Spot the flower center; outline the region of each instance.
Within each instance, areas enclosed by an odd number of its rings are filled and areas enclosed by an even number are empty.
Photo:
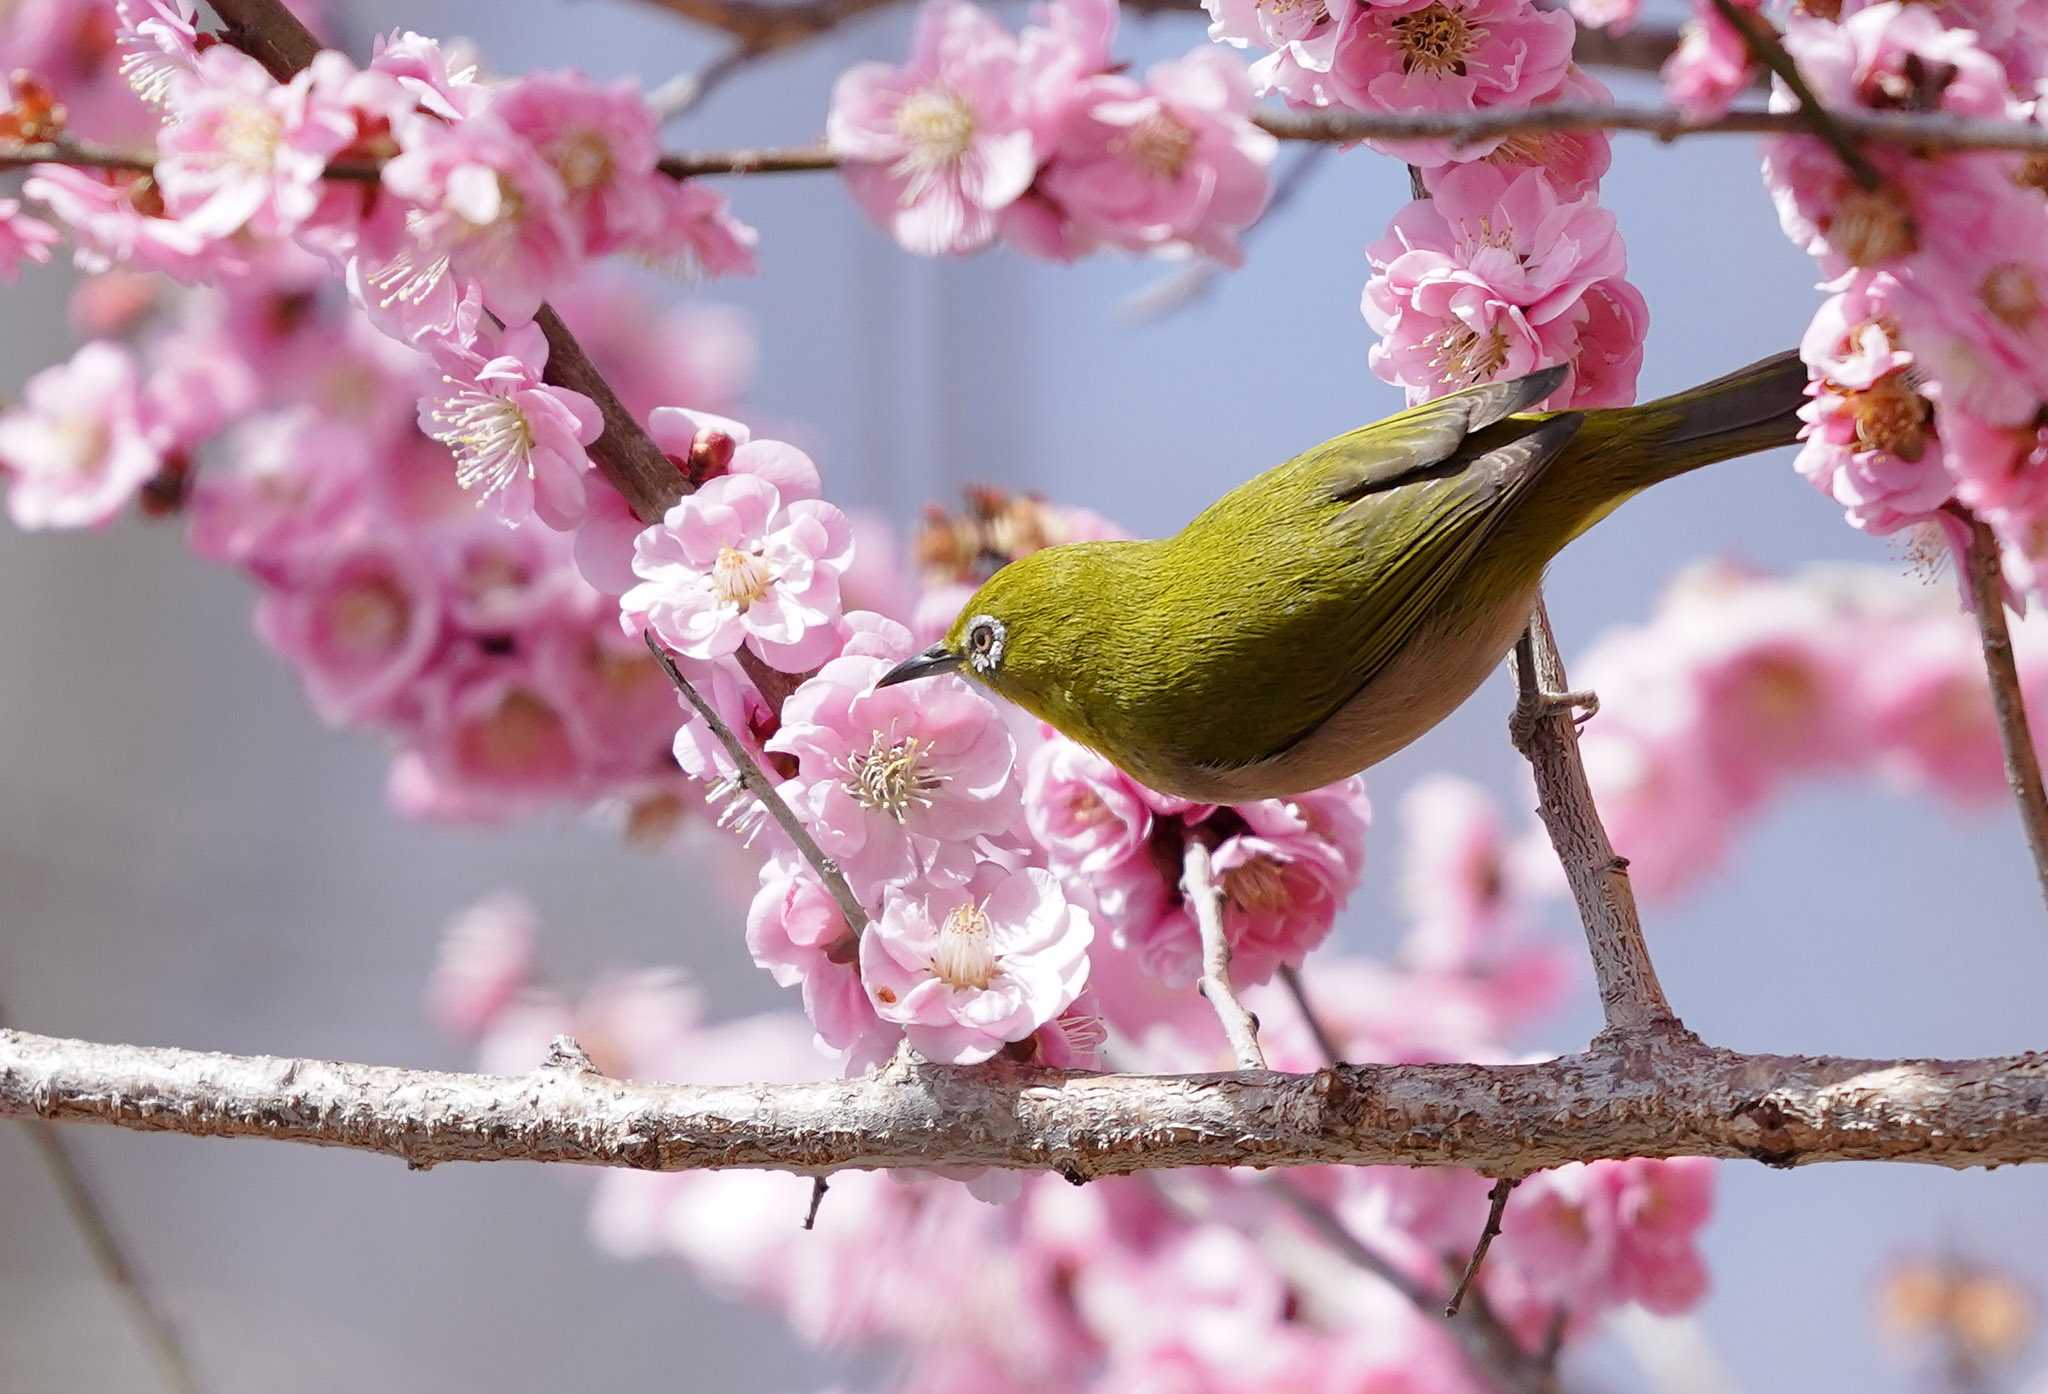
[[[1487,32],[1483,27],[1470,23],[1465,17],[1441,3],[1433,3],[1420,10],[1396,17],[1390,22],[1402,54],[1403,72],[1420,71],[1429,76],[1466,75],[1465,59]]]
[[[1450,326],[1428,337],[1424,343],[1433,351],[1429,363],[1431,369],[1445,382],[1469,386],[1493,378],[1505,364],[1509,352],[1505,331],[1496,325],[1484,339],[1462,324]]]
[[[1881,450],[1908,461],[1919,461],[1926,448],[1929,405],[1907,381],[1903,373],[1892,373],[1865,390],[1849,394],[1858,444],[1865,449]]]
[[[396,648],[405,626],[408,608],[405,596],[389,578],[378,577],[365,580],[338,595],[330,608],[331,633],[338,645],[352,655],[365,658],[380,657]]]
[[[548,148],[547,158],[571,193],[587,192],[610,182],[615,172],[615,163],[611,148],[599,133],[587,130],[574,132]]]
[[[714,591],[722,602],[734,605],[743,611],[767,593],[773,577],[762,557],[727,546],[721,548],[712,568],[712,583]]]
[[[1824,230],[1828,242],[1851,264],[1862,267],[1877,266],[1912,252],[1918,244],[1911,214],[1901,201],[1883,192],[1858,189],[1845,194]]]
[[[1190,126],[1171,114],[1162,111],[1147,117],[1129,130],[1110,141],[1111,153],[1163,180],[1177,180],[1188,161],[1196,140],[1195,132]]]
[[[522,690],[509,692],[478,730],[470,752],[486,770],[509,773],[528,770],[547,762],[562,746],[565,732],[562,717],[540,697]]]
[[[2040,192],[2048,192],[2048,154],[2035,154],[2027,157],[2013,176],[2015,182],[2021,186]]]
[[[914,736],[892,743],[882,732],[875,732],[867,753],[847,757],[845,788],[862,807],[883,813],[902,825],[913,810],[930,807],[929,793],[945,782],[945,774],[920,768],[920,758],[927,746]]]
[[[486,499],[523,473],[531,474],[534,439],[530,424],[515,399],[464,386],[434,409],[430,419],[436,424],[431,436],[449,447],[457,463],[457,483],[466,490],[480,486]]]
[[[940,931],[932,962],[933,972],[954,988],[981,989],[988,987],[995,974],[997,957],[990,940],[990,922],[980,907],[971,901],[957,906],[948,916]]]
[[[239,107],[224,115],[218,130],[219,146],[229,162],[253,173],[267,172],[273,167],[283,136],[282,126],[276,117],[259,107]]]
[[[1268,857],[1258,857],[1225,871],[1219,878],[1220,887],[1227,901],[1241,910],[1256,913],[1271,913],[1285,909],[1291,899],[1283,871],[1277,862]]]
[[[964,156],[970,148],[975,129],[974,113],[963,100],[945,88],[933,87],[914,93],[900,105],[895,120],[896,131],[909,148],[905,160],[926,169],[951,164]]]
[[[55,431],[67,473],[83,479],[96,479],[105,472],[110,444],[108,431],[104,424],[93,417],[81,414],[62,417],[56,422]]]
[[[1980,287],[1979,295],[1988,310],[2002,322],[2015,329],[2025,329],[2042,309],[2038,285],[2031,271],[2017,263],[2006,263],[1995,267],[1986,275]]]

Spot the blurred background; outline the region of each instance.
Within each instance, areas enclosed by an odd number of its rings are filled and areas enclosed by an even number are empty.
[[[446,919],[488,891],[515,887],[541,907],[547,969],[572,982],[610,964],[687,963],[717,1018],[790,1004],[746,958],[739,902],[705,893],[702,867],[623,849],[611,828],[569,820],[481,832],[400,821],[384,805],[385,754],[369,739],[328,731],[251,632],[245,585],[188,554],[172,529],[123,524],[101,534],[0,535],[0,998],[13,1025],[88,1038],[455,1068],[468,1060],[424,1020],[420,990]],[[685,292],[745,307],[759,330],[760,362],[749,410],[813,447],[833,498],[911,521],[920,505],[986,479],[1094,508],[1144,535],[1171,529],[1244,475],[1399,404],[1366,370],[1362,251],[1408,194],[1400,166],[1360,152],[1328,161],[1300,197],[1252,236],[1249,266],[1167,321],[1133,328],[1119,307],[1163,276],[1161,265],[1105,256],[1066,270],[999,253],[947,264],[908,258],[865,222],[828,174],[726,180],[738,214],[761,229],[761,277]],[[192,1350],[210,1394],[374,1388],[520,1391],[572,1387],[808,1390],[863,1372],[796,1344],[774,1316],[709,1298],[679,1268],[612,1261],[588,1242],[582,1176],[532,1167],[447,1168],[420,1175],[366,1156],[72,1129],[64,1134]],[[2042,1047],[2048,934],[2018,829],[2002,806],[1973,817],[1861,782],[1802,786],[1746,831],[1728,868],[1648,918],[1657,966],[1685,1022],[1719,1044],[1762,1051],[1975,1055]],[[1938,1369],[1880,1333],[1917,1299],[1879,1278],[1915,1253],[1973,1255],[2032,1284],[2048,1278],[2048,1172],[1828,1166],[1795,1173],[1727,1165],[1705,1246],[1715,1279],[1699,1327],[1733,1390],[1943,1388]],[[1654,315],[1642,395],[1674,389],[1796,342],[1815,302],[1811,265],[1780,236],[1746,139],[1656,145],[1620,136],[1606,188]],[[1641,618],[1677,567],[1704,554],[1781,567],[1830,557],[1907,567],[1794,475],[1786,452],[1697,474],[1654,492],[1578,545],[1553,569],[1549,599],[1568,656],[1610,625]],[[141,1347],[97,1276],[22,1131],[0,1130],[0,1391],[154,1389]],[[494,70],[568,65],[657,85],[716,54],[707,36],[634,0],[363,0],[346,10],[353,42],[392,25],[477,39]],[[809,141],[821,128],[832,77],[851,60],[902,53],[908,15],[888,13],[742,74],[669,132],[679,148]],[[1522,766],[1505,739],[1506,679],[1369,780],[1382,826],[1418,775],[1448,768],[1531,806]],[[0,298],[0,393],[68,353],[67,272],[42,269]],[[1391,942],[1390,888],[1373,874],[1339,929],[1351,948]],[[1201,40],[1196,20],[1128,20],[1121,51],[1144,63]],[[1531,1050],[1575,1049],[1598,1023],[1588,980]],[[1630,1388],[1633,1367],[1594,1355],[1586,1387]],[[2035,1352],[2004,1368],[2024,1386]]]

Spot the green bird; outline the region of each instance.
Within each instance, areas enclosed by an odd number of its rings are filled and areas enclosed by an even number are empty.
[[[1559,388],[1565,367],[1462,390],[1334,438],[1239,486],[1168,539],[1059,544],[1016,559],[992,575],[966,604],[942,641],[885,674],[884,686],[952,670],[1016,704],[1157,790],[1205,802],[1238,802],[1295,794],[1350,775],[1394,754],[1451,714],[1501,661],[1526,624],[1550,558],[1639,491],[1698,467],[1794,442],[1808,376],[1796,354],[1784,353],[1678,395],[1628,408],[1546,412],[1528,410]]]

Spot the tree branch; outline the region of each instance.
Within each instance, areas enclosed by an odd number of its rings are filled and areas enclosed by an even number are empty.
[[[1780,79],[1797,102],[1800,116],[1814,134],[1832,149],[1863,190],[1875,191],[1882,187],[1885,179],[1847,132],[1836,114],[1823,105],[1799,70],[1774,27],[1762,14],[1743,9],[1732,0],[1711,0],[1715,10],[1723,22],[1736,31],[1756,62]]]
[[[1574,712],[1559,700],[1570,691],[1540,591],[1529,626],[1518,642],[1513,660],[1518,686],[1516,742],[1534,769],[1540,814],[1566,872],[1585,930],[1607,1025],[1612,1030],[1676,1024],[1647,950],[1623,857],[1617,856],[1600,820],[1580,754]]]
[[[1970,516],[1971,537],[1966,562],[1971,595],[1999,734],[2006,773],[2036,870],[2044,901],[2048,901],[2048,797],[2030,729],[2005,612],[2005,597],[1998,542],[1983,520]]]
[[[1258,1041],[1256,1017],[1238,1000],[1230,975],[1231,947],[1222,922],[1222,895],[1214,882],[1208,847],[1198,840],[1190,839],[1184,855],[1183,888],[1198,925],[1203,952],[1203,972],[1197,987],[1215,1012],[1240,1071],[1265,1070],[1266,1060]]]
[[[1051,1170],[1085,1178],[1180,1166],[1443,1164],[1516,1177],[1573,1160],[1694,1155],[1752,1159],[1779,1166],[1850,1160],[1908,1161],[1957,1168],[2048,1161],[2048,1055],[1949,1061],[1747,1055],[1706,1047],[1682,1030],[1604,1035],[1590,1051],[1536,1064],[1343,1065],[1311,1074],[1101,1075],[999,1065],[941,1066],[901,1060],[870,1076],[803,1084],[702,1086],[639,1084],[554,1068],[512,1078],[91,1043],[0,1029],[0,1116],[98,1122],[143,1131],[292,1141],[383,1153],[420,1168],[444,1162],[521,1160],[661,1170],[768,1168],[816,1175],[840,1169],[956,1165]]]

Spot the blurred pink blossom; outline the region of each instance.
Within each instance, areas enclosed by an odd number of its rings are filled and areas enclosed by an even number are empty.
[[[162,462],[163,428],[142,395],[136,361],[127,349],[97,340],[84,346],[68,362],[38,372],[24,387],[20,403],[0,415],[0,476],[7,484],[7,510],[17,526],[30,529],[99,526],[111,520],[157,472]]]
[[[517,895],[503,894],[478,902],[451,922],[444,932],[436,964],[427,984],[428,1013],[441,1029],[461,1039],[474,1040],[487,1030],[516,996],[531,984],[535,961],[537,918],[531,905]]]

